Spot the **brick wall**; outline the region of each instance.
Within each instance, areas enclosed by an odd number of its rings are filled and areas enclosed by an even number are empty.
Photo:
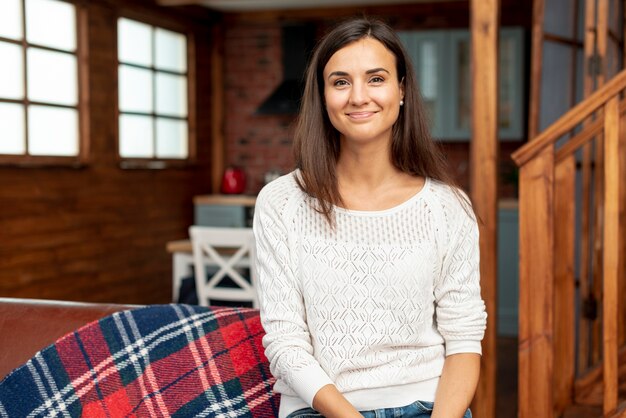
[[[291,150],[291,128],[294,116],[286,115],[255,115],[256,110],[282,81],[282,58],[280,25],[271,23],[254,25],[246,23],[229,27],[225,34],[225,81],[226,123],[225,127],[227,166],[232,165],[244,168],[247,175],[247,193],[258,193],[264,182],[264,174],[270,170],[277,170],[285,173],[293,169],[293,160]]]

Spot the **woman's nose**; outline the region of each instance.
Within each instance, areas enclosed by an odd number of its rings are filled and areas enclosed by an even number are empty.
[[[365,104],[369,101],[369,98],[366,83],[358,83],[354,82],[352,87],[350,97],[350,104],[358,106]]]

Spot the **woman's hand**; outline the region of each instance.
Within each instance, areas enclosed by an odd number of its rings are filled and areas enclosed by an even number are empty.
[[[477,386],[480,373],[480,355],[473,353],[459,353],[446,357],[441,377],[437,389],[432,418],[461,418],[463,417],[473,398]]]
[[[313,408],[322,414],[326,418],[363,418],[361,414],[357,411],[337,389],[336,386],[330,384],[322,387],[315,395],[313,401]]]

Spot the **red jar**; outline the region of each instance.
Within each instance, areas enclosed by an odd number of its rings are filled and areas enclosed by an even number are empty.
[[[244,192],[246,184],[246,179],[245,174],[243,169],[236,167],[230,167],[225,170],[223,177],[222,182],[221,192],[225,194],[240,194]]]

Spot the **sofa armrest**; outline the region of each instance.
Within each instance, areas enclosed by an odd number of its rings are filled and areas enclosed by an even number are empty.
[[[0,298],[0,381],[4,378],[8,373],[28,360],[38,351],[53,343],[62,336],[88,323],[119,311],[138,307],[131,305],[72,302],[62,301],[12,298]]]

